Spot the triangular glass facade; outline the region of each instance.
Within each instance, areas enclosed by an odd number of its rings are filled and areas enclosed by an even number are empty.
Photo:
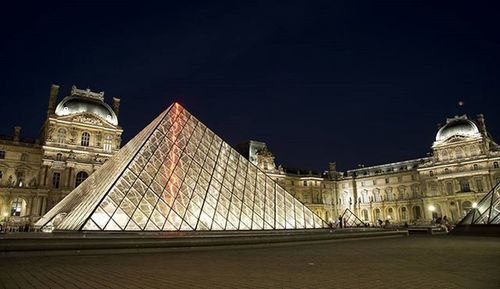
[[[459,224],[462,225],[494,224],[500,224],[500,183],[497,183],[489,193],[484,196],[482,200],[478,203],[476,208],[471,209],[468,213],[462,220]]]
[[[235,230],[265,230],[323,228],[327,225],[315,214],[221,139],[180,105],[175,103],[143,130],[97,171],[44,216],[37,224],[40,228],[49,224],[56,230],[117,231]]]
[[[349,209],[345,209],[344,213],[340,216],[342,216],[343,226],[346,227],[364,227],[365,225],[366,224]]]

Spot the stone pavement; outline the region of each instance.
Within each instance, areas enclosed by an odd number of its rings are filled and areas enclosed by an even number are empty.
[[[500,288],[500,239],[483,237],[435,236],[416,236],[385,239],[360,239],[352,241],[332,241],[317,243],[264,246],[248,248],[186,249],[157,253],[79,256],[11,257],[0,258],[0,281],[3,288]]]

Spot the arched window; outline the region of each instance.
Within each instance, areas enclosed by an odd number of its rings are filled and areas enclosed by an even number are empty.
[[[75,187],[77,187],[84,181],[88,178],[88,173],[84,171],[79,171],[81,172],[78,172],[76,176],[76,180]]]
[[[21,198],[17,198],[12,201],[11,212],[11,216],[21,216],[23,208],[24,206],[25,208],[25,201]]]
[[[473,170],[478,170],[479,168],[478,164],[474,164],[472,167]]]
[[[377,220],[381,219],[380,209],[376,208],[378,209],[375,209],[375,219]]]
[[[413,208],[413,214],[415,219],[418,220],[422,218],[421,211],[421,210],[420,206],[416,206],[414,207]]]
[[[112,136],[108,135],[106,137],[105,135],[104,143],[103,147],[105,152],[111,152],[112,150]],[[267,163],[266,164],[267,166]]]
[[[90,140],[90,134],[88,132],[84,132],[83,134],[82,132],[81,142],[81,146],[89,146]]]
[[[497,169],[499,168],[499,163],[498,162],[494,162],[493,165],[494,168]]]
[[[401,210],[401,220],[407,220],[407,211],[406,207],[402,207]]]
[[[394,217],[394,216],[393,212],[394,214],[393,208],[388,208],[388,212],[387,210],[388,216],[387,214],[387,219],[390,219]]]
[[[58,130],[57,137],[57,141],[59,144],[63,144],[65,143],[66,135],[66,130],[62,128]]]
[[[464,201],[462,204],[462,216],[465,216],[472,208],[472,203],[469,201]]]
[[[62,161],[62,154],[61,153],[57,153],[56,157],[56,161]]]

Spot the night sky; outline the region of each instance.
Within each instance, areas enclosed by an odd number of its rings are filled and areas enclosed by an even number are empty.
[[[329,161],[336,161],[340,170],[355,168],[359,164],[372,165],[426,156],[434,139],[437,123],[457,114],[485,114],[487,128],[493,136],[500,137],[500,19],[497,1],[434,1],[302,1],[264,2],[244,1],[210,2],[174,1],[161,7],[148,5],[145,0],[132,4],[123,1],[57,2],[42,5],[23,2],[10,7],[3,4],[0,20],[2,39],[0,47],[1,81],[0,134],[11,134],[13,125],[22,125],[24,137],[37,137],[45,118],[50,84],[61,84],[60,97],[68,95],[72,85],[104,92],[107,102],[114,96],[121,98],[120,124],[124,129],[124,141],[128,141],[173,101],[177,101],[233,146],[248,139],[264,141],[276,156],[277,163],[289,167],[325,170]],[[459,108],[460,99],[466,104]]]

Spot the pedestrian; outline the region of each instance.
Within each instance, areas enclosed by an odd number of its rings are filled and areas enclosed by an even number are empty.
[[[341,215],[340,215],[338,219],[339,219],[340,228],[343,228],[343,219]]]

